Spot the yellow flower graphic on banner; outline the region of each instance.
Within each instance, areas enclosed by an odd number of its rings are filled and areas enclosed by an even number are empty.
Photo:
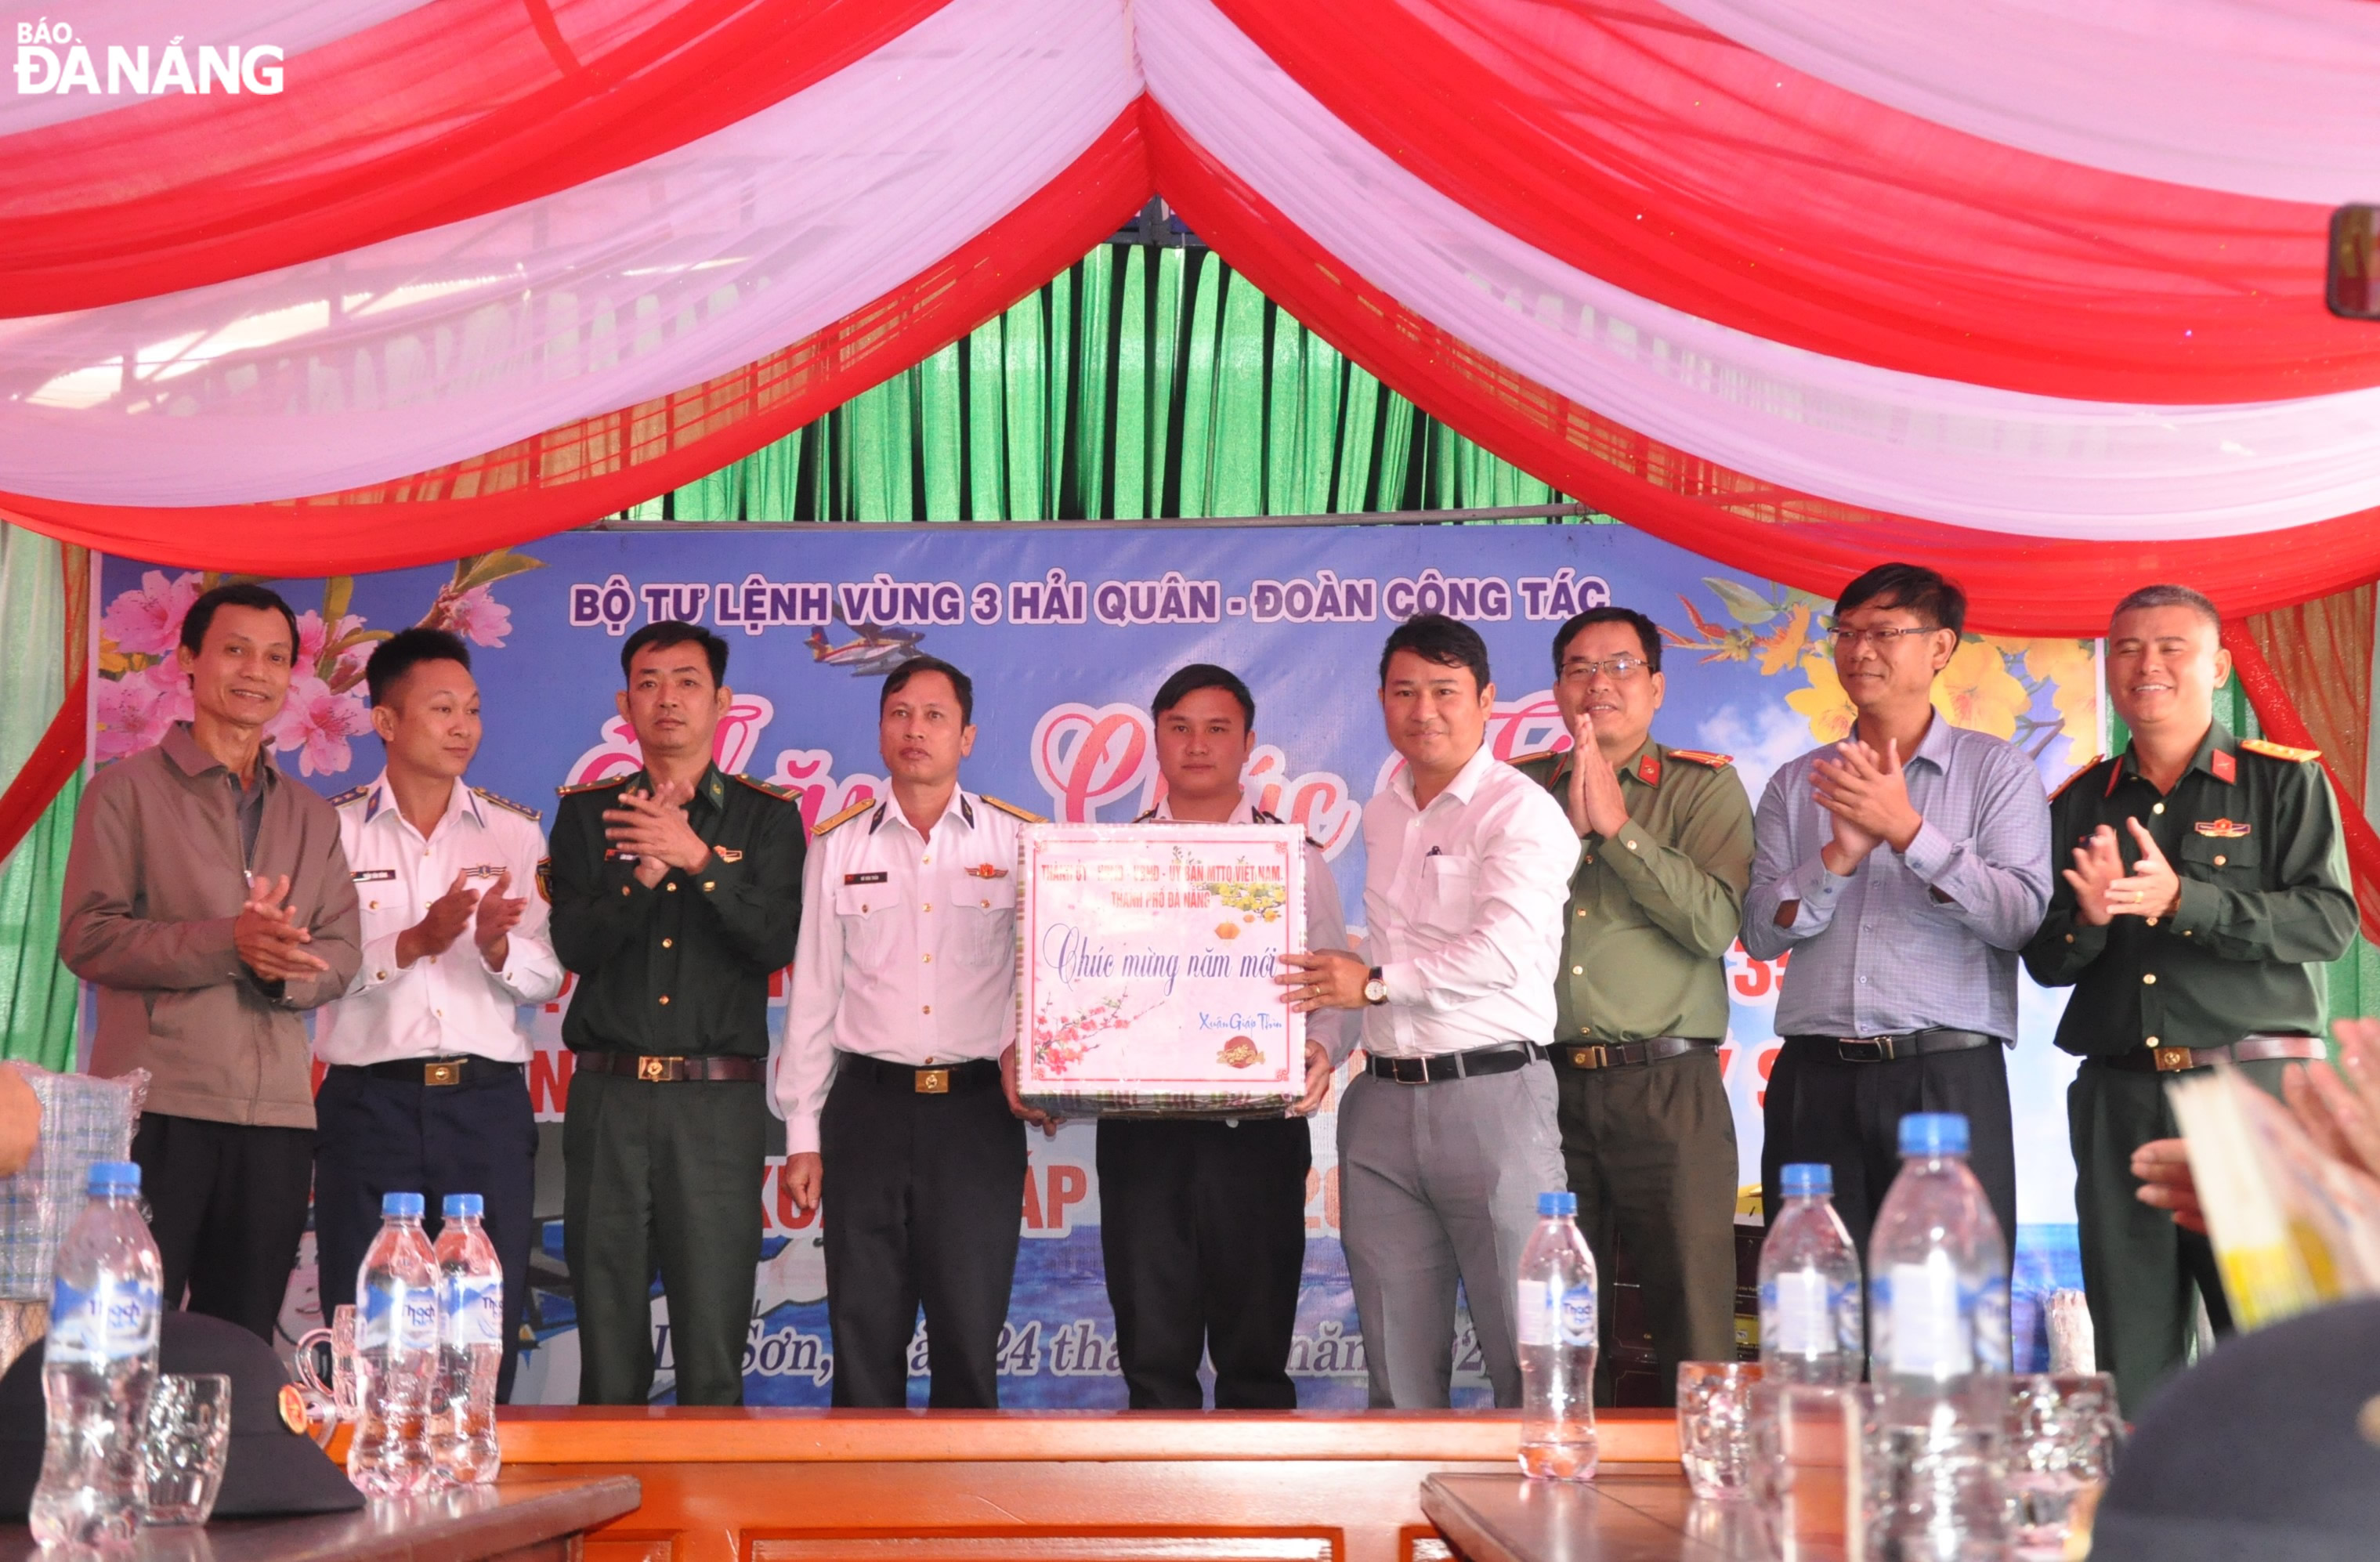
[[[1808,687],[1788,693],[1785,703],[1808,721],[1815,741],[1822,745],[1839,742],[1850,733],[1856,718],[1856,710],[1842,687],[1831,659],[1813,654],[1801,663],[1810,681]]]
[[[1934,701],[1937,709],[1954,725],[2013,740],[2020,720],[2031,708],[2032,696],[2023,684],[2009,672],[2001,647],[1985,640],[1961,643],[1936,684]]]

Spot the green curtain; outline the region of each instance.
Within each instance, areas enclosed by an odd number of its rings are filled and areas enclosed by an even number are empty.
[[[914,368],[748,457],[622,516],[687,521],[926,521],[1233,516],[1521,506],[1559,502],[1554,490],[1455,433],[1340,356],[1208,249],[1107,243],[1010,309]]]
[[[73,780],[0,868],[0,1058],[25,1059],[56,1070],[72,1066],[78,986],[55,958],[59,902],[68,839],[81,784]],[[55,716],[66,682],[56,649],[63,641],[67,613],[58,545],[45,537],[0,523],[0,640],[14,650],[0,661],[0,789],[12,780]]]

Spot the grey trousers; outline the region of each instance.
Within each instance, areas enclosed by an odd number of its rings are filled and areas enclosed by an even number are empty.
[[[1457,1283],[1460,1279],[1498,1407],[1518,1408],[1523,1395],[1512,1314],[1520,1254],[1536,1224],[1537,1196],[1566,1186],[1556,1118],[1557,1086],[1550,1065],[1539,1061],[1508,1073],[1410,1086],[1359,1074],[1342,1097],[1338,1118],[1342,1239],[1366,1347],[1373,1408],[1442,1409],[1450,1404]]]

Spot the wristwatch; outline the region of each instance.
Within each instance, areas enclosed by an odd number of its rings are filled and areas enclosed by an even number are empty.
[[[1381,967],[1374,966],[1368,970],[1368,978],[1363,989],[1363,996],[1366,1004],[1376,1006],[1384,1004],[1388,998],[1388,991]]]

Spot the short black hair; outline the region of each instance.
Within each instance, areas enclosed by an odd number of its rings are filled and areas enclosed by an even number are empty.
[[[366,665],[365,679],[372,706],[384,705],[407,674],[422,662],[451,660],[468,670],[471,664],[468,649],[461,638],[449,631],[417,625],[395,633],[374,648]]]
[[[689,643],[699,644],[704,648],[715,687],[723,686],[730,648],[723,638],[696,624],[682,620],[663,620],[651,623],[631,634],[623,647],[620,659],[625,680],[631,676],[632,662],[637,654],[649,647],[666,648]]]
[[[1246,727],[1252,732],[1257,707],[1248,687],[1237,674],[1219,665],[1202,662],[1186,665],[1175,672],[1163,683],[1151,703],[1152,717],[1161,718],[1194,692],[1215,687],[1225,691],[1235,700],[1243,711]]]
[[[228,606],[280,612],[289,628],[291,659],[295,662],[300,639],[296,612],[278,593],[258,583],[236,583],[217,586],[200,595],[187,612],[179,633],[179,645],[195,656],[202,651],[206,635],[218,609]]]
[[[917,656],[900,663],[887,674],[880,695],[880,720],[892,696],[923,672],[939,672],[949,680],[959,702],[964,725],[973,724],[974,685],[970,677],[950,662],[931,656]]]
[[[1896,563],[1876,565],[1845,586],[1833,607],[1836,619],[1861,606],[1871,604],[1909,611],[1935,626],[1963,635],[1967,599],[1961,587],[1929,567]]]
[[[2110,624],[2125,613],[2168,607],[2182,607],[2192,611],[2220,632],[2222,616],[2214,602],[2204,594],[2187,586],[2168,583],[2146,586],[2128,593],[2110,612]]]
[[[1659,629],[1648,616],[1634,610],[1617,606],[1605,606],[1580,611],[1562,624],[1554,636],[1552,653],[1556,675],[1560,675],[1569,642],[1583,630],[1597,624],[1624,623],[1634,630],[1643,648],[1648,672],[1657,673],[1661,671],[1662,648]]]
[[[1419,614],[1392,630],[1384,646],[1379,663],[1379,683],[1385,688],[1387,668],[1395,652],[1409,651],[1427,661],[1445,666],[1468,668],[1474,675],[1475,690],[1484,690],[1491,681],[1488,652],[1484,640],[1472,627],[1444,614]]]

